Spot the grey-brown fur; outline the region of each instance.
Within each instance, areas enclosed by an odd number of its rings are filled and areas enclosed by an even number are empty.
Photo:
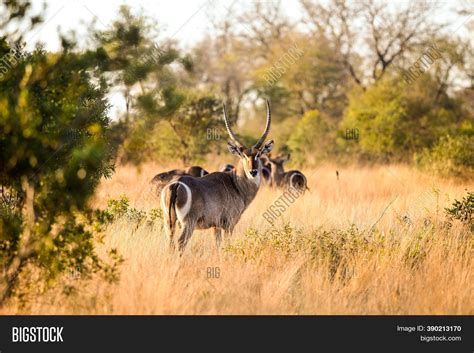
[[[234,166],[231,164],[227,164],[223,166],[220,171],[223,172],[230,173],[234,171],[235,171],[235,166]]]
[[[293,187],[300,191],[304,192],[309,189],[307,185],[307,179],[301,171],[297,170],[293,170],[285,172],[283,166],[290,158],[289,154],[286,159],[281,157],[274,159],[268,158],[272,165],[272,181],[273,185],[280,188],[284,188]]]
[[[168,232],[170,237],[170,246],[174,247],[174,234],[177,222],[181,223],[181,232],[178,242],[180,252],[182,252],[193,233],[194,229],[206,229],[213,228],[218,249],[222,238],[221,234],[223,230],[227,237],[231,235],[242,214],[255,197],[261,182],[262,165],[259,156],[270,152],[274,141],[263,143],[270,129],[271,118],[269,105],[267,101],[267,123],[264,133],[253,147],[247,148],[239,142],[228,124],[224,106],[224,120],[231,139],[228,144],[229,151],[239,156],[240,162],[234,171],[212,173],[200,178],[188,176],[181,176],[164,187],[161,196],[161,205],[167,225]]]
[[[262,163],[262,175],[265,182],[265,185],[271,185],[272,183],[272,169],[271,164],[269,160],[268,156],[262,156],[260,159]]]
[[[265,185],[271,185],[271,178],[272,180],[271,173],[271,165],[268,161],[268,159],[261,158],[262,165],[262,169],[261,173],[263,178],[263,181]],[[231,173],[235,171],[235,167],[231,164],[227,164],[222,167],[220,171],[223,172],[227,173]]]
[[[205,175],[210,174],[206,170],[201,167],[197,166],[192,166],[185,169],[176,169],[161,173],[154,176],[151,182],[155,189],[155,192],[158,196],[161,191],[165,185],[181,176],[188,175],[196,177],[201,177]]]

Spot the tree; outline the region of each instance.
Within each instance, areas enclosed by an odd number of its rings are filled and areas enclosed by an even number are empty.
[[[153,94],[157,100],[166,105],[172,101],[164,93],[176,86],[177,77],[170,64],[178,62],[188,69],[190,64],[186,58],[181,56],[171,41],[157,41],[158,33],[153,29],[158,27],[153,21],[142,14],[134,15],[129,7],[121,5],[118,16],[109,29],[102,31],[94,30],[92,34],[95,47],[92,53],[97,60],[97,64],[104,76],[109,77],[108,84],[114,88],[121,87],[126,104],[125,119],[126,124],[132,121],[132,114],[137,112],[138,106],[147,100],[147,96]]]
[[[438,6],[436,2],[425,0],[411,2],[390,6],[385,2],[377,0],[366,0],[360,1],[355,4],[345,0],[331,0],[328,5],[310,0],[300,0],[305,13],[305,21],[314,33],[324,33],[342,54],[342,61],[355,82],[362,87],[364,87],[383,78],[389,68],[393,66],[402,66],[407,54],[414,49],[418,48],[441,29],[444,25],[432,23],[431,18]]]
[[[93,236],[81,214],[87,216],[91,211],[87,204],[101,177],[108,177],[113,170],[113,148],[108,141],[109,118],[106,113],[108,106],[104,81],[94,85],[91,78],[92,62],[87,58],[72,51],[72,44],[63,39],[63,50],[55,54],[45,52],[40,48],[30,53],[17,48],[16,65],[6,72],[0,79],[0,265],[3,269],[0,286],[0,303],[11,296],[22,273],[31,266],[43,272],[43,279],[49,280],[73,268],[85,274],[98,270],[102,265],[94,250]],[[0,41],[0,57],[12,51],[4,36]]]
[[[296,115],[302,115],[307,111],[317,109],[327,114],[335,120],[339,120],[342,116],[342,112],[347,102],[346,94],[349,88],[349,78],[344,67],[337,59],[339,54],[324,36],[316,38],[312,35],[294,32],[281,39],[276,47],[271,50],[267,59],[259,64],[254,72],[255,90],[259,96],[269,97],[277,120],[283,119]]]
[[[219,96],[226,105],[231,122],[237,123],[241,115],[241,107],[252,90],[251,70],[253,59],[251,48],[246,41],[236,35],[236,32],[239,25],[236,16],[232,16],[233,8],[229,8],[224,19],[214,20],[212,23],[212,31],[214,35],[206,37],[194,46],[191,53],[193,60],[194,68],[193,72],[194,84],[199,83],[203,89],[211,94]]]
[[[242,25],[237,28],[239,29],[237,35],[246,42],[252,43],[256,57],[267,58],[272,54],[272,50],[278,46],[279,42],[287,37],[292,33],[295,26],[283,12],[281,5],[281,0],[267,2],[253,2],[249,9],[237,16],[238,20]]]
[[[191,70],[191,63],[188,57],[182,57],[172,41],[159,40],[159,32],[154,29],[159,27],[154,21],[142,13],[134,14],[128,6],[122,6],[119,10],[118,17],[107,30],[92,30],[92,35],[95,48],[87,54],[96,61],[101,77],[106,77],[109,86],[121,90],[125,101],[125,114],[112,126],[114,142],[119,145],[130,147],[129,151],[122,148],[120,154],[122,161],[140,163],[145,155],[141,151],[134,154],[133,147],[143,146],[143,133],[147,134],[155,128],[162,118],[171,114],[179,108],[184,99],[177,88],[180,74],[172,65],[178,62],[185,71]]]
[[[179,107],[168,114],[159,113],[155,115],[160,116],[159,121],[152,124],[147,124],[147,120],[136,121],[133,132],[125,142],[124,147],[124,162],[141,163],[150,159],[173,160],[179,159],[185,166],[192,162],[202,162],[205,155],[211,151],[219,148],[222,143],[221,138],[224,133],[221,128],[222,105],[220,101],[213,97],[199,92],[183,92],[183,99],[180,103]]]

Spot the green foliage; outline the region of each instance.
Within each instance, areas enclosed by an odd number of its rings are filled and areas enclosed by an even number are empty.
[[[178,158],[185,163],[198,162],[202,161],[205,155],[223,143],[221,138],[225,136],[220,119],[222,112],[222,107],[219,101],[213,97],[205,95],[196,95],[188,91],[184,98],[174,112],[168,113],[164,116],[158,113],[148,120],[139,121],[135,124],[130,136],[125,142],[125,148],[124,161],[138,163],[148,160],[155,160],[159,157],[163,160],[174,160]]]
[[[92,218],[94,227],[97,230],[103,231],[108,225],[120,219],[127,219],[127,221],[134,223],[138,226],[145,223],[149,226],[153,226],[157,221],[161,221],[162,215],[161,209],[152,208],[147,212],[130,206],[129,198],[123,194],[119,199],[112,199],[108,200],[106,210],[95,210]]]
[[[414,87],[406,87],[398,77],[388,77],[379,81],[365,91],[358,89],[351,91],[349,104],[343,120],[340,125],[341,130],[352,129],[359,129],[359,142],[354,145],[351,141],[339,140],[340,144],[346,147],[349,152],[359,153],[364,159],[388,161],[410,161],[414,153],[431,146],[442,136],[459,131],[462,123],[462,111],[455,108],[455,101],[443,94],[435,106],[432,97],[436,95],[436,84],[430,76],[427,75],[419,78]]]
[[[460,201],[456,199],[450,208],[446,208],[446,212],[448,216],[451,220],[458,220],[468,227],[469,227],[472,232],[474,232],[474,216],[473,218],[474,210],[474,192],[470,192],[468,191],[466,196]]]
[[[415,156],[418,165],[424,169],[445,176],[452,176],[470,178],[474,178],[474,134],[472,135],[461,135],[453,137],[449,135],[441,137],[440,139],[431,149],[425,148],[422,153]]]
[[[1,187],[0,254],[0,265],[4,270],[3,275],[0,302],[10,296],[26,264],[37,267],[46,275],[42,277],[49,282],[72,266],[82,268],[86,273],[100,269],[100,261],[95,253],[93,235],[77,215],[88,209],[87,203],[101,177],[110,176],[113,171],[114,150],[108,139],[109,119],[107,115],[106,88],[100,83],[92,84],[93,62],[71,51],[71,44],[63,43],[68,46],[57,54],[50,54],[38,49],[32,53],[22,52],[16,64],[0,79],[0,183]],[[11,49],[4,39],[0,39],[0,57]]]
[[[177,88],[179,84],[176,64],[186,71],[193,69],[189,57],[182,57],[171,41],[158,41],[156,30],[157,26],[155,22],[143,14],[134,15],[128,6],[122,6],[116,19],[110,28],[104,31],[93,31],[92,35],[95,41],[97,48],[91,55],[97,63],[103,76],[108,78],[107,82],[114,87],[121,87],[126,104],[126,111],[118,123],[114,125],[113,134],[115,142],[123,144],[122,162],[141,163],[151,156],[147,153],[153,153],[150,141],[150,134],[161,120],[175,115],[187,97]]]
[[[324,34],[320,33],[309,36],[296,32],[284,36],[271,47],[264,60],[256,61],[257,66],[254,72],[254,88],[261,97],[265,97],[271,100],[276,122],[312,110],[318,110],[334,119],[340,118],[344,109],[348,87],[348,74],[342,63],[342,59],[338,60],[340,55]]]
[[[331,121],[325,114],[316,110],[312,110],[306,112],[296,125],[291,134],[288,141],[288,146],[293,156],[293,160],[297,163],[302,164],[306,161],[314,163],[320,161],[329,157],[331,151],[334,151],[335,141],[332,131],[334,131],[334,127]]]
[[[114,139],[122,144],[121,162],[138,164],[150,160],[170,161],[179,158],[185,163],[201,160],[210,150],[211,143],[207,137],[208,129],[214,129],[220,109],[220,102],[211,94],[195,90],[193,86],[185,83],[189,78],[185,75],[193,69],[193,60],[188,56],[182,56],[174,47],[172,42],[156,40],[157,34],[154,30],[157,26],[151,19],[142,14],[134,15],[129,7],[123,6],[110,29],[103,31],[95,31],[93,35],[99,48],[96,56],[100,58],[101,71],[111,74],[110,84],[122,86],[126,104],[126,114],[114,128]]]

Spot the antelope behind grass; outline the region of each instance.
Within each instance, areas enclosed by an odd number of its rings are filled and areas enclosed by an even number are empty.
[[[260,186],[262,175],[262,165],[260,157],[270,152],[273,146],[273,140],[265,141],[270,130],[271,120],[270,102],[266,101],[267,115],[265,130],[254,146],[248,148],[241,143],[230,127],[224,105],[224,122],[231,141],[228,142],[228,148],[231,153],[239,157],[239,164],[232,172],[215,172],[200,178],[189,176],[182,176],[165,186],[161,193],[161,205],[170,239],[170,247],[174,248],[174,234],[177,220],[181,226],[181,234],[178,240],[179,250],[181,254],[195,229],[213,229],[217,246],[219,250],[223,230],[226,237],[230,237],[236,224],[240,219],[242,214],[255,197]]]
[[[283,165],[291,159],[289,153],[286,158],[280,157],[275,158],[277,159],[268,158],[272,165],[272,182],[276,187],[285,188],[289,187],[293,187],[298,190],[304,192],[309,189],[307,186],[307,180],[303,173],[298,170],[292,170],[285,173]]]

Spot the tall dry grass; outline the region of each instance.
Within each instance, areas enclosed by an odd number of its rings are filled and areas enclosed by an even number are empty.
[[[165,236],[160,223],[138,226],[126,218],[119,219],[108,227],[100,251],[115,247],[124,257],[120,282],[113,285],[107,284],[99,277],[77,283],[80,291],[66,297],[59,288],[51,290],[22,307],[13,302],[3,310],[12,313],[51,314],[474,314],[474,284],[472,258],[473,238],[459,223],[447,228],[444,208],[473,188],[472,184],[422,174],[406,166],[353,167],[339,168],[340,178],[336,180],[335,165],[325,165],[313,170],[306,170],[311,191],[299,199],[277,220],[274,228],[261,216],[282,191],[261,189],[235,229],[234,236],[219,253],[210,231],[195,231],[182,259],[169,252]],[[149,164],[138,170],[131,167],[120,167],[112,178],[101,183],[93,202],[94,206],[105,207],[108,199],[127,195],[132,206],[147,211],[160,206],[156,196],[150,192],[149,179],[163,168]],[[219,269],[219,278],[209,277],[208,268]]]

